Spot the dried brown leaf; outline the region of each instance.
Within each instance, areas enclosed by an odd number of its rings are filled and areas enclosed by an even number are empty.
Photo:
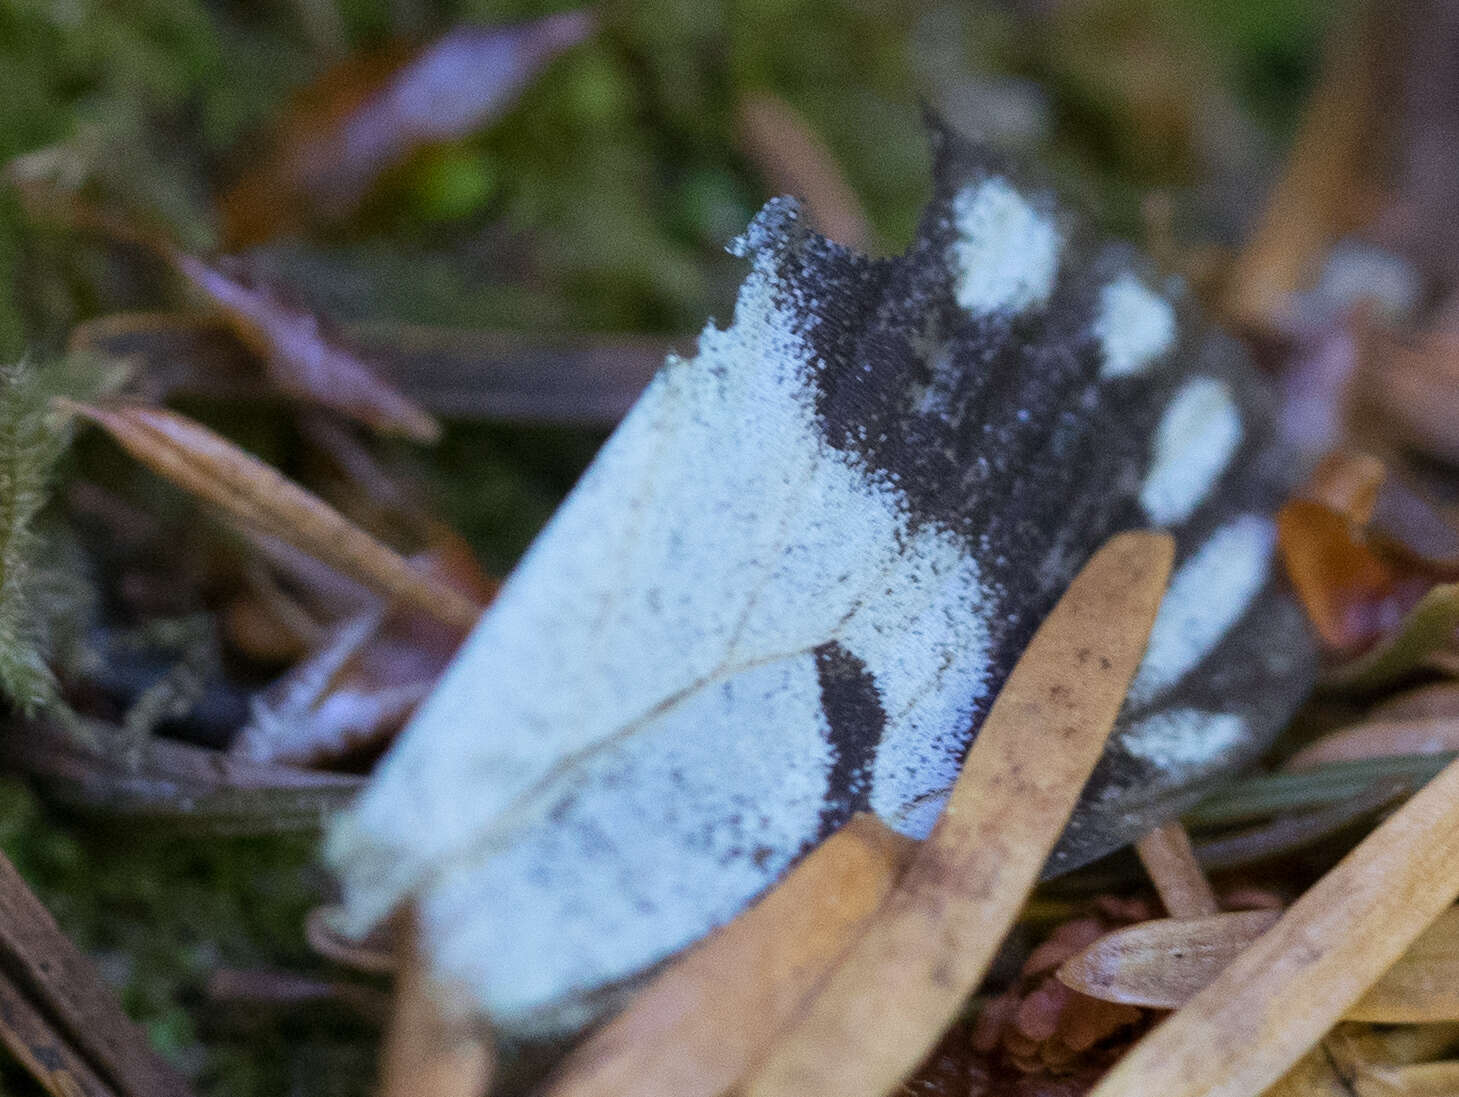
[[[404,58],[399,50],[349,60],[305,90],[283,122],[272,152],[222,197],[221,206],[229,248],[248,245],[277,234],[344,217],[358,206],[381,176],[427,145],[470,136],[504,112],[550,60],[590,35],[594,20],[586,11],[572,11],[517,25],[499,27],[459,26]]]
[[[237,336],[260,357],[270,380],[282,393],[330,408],[382,432],[400,434],[425,443],[438,439],[440,425],[414,402],[383,380],[359,353],[347,347],[342,337],[312,312],[286,302],[278,293],[247,281],[221,264],[209,264],[192,256],[179,254],[173,260],[178,271],[215,307]]]
[[[1058,979],[1073,990],[1104,1000],[1157,1009],[1174,1009],[1183,1005],[1208,984],[1254,940],[1276,923],[1281,911],[1261,910],[1212,914],[1200,917],[1157,919],[1110,932],[1058,968]]]
[[[1424,930],[1459,896],[1459,764],[1452,764],[1383,823],[1291,907],[1271,930],[1262,935],[1212,982],[1124,1057],[1094,1090],[1095,1097],[1127,1097],[1155,1093],[1173,1097],[1219,1094],[1254,1094],[1276,1082],[1372,987]]]
[[[1326,649],[1347,655],[1370,646],[1395,626],[1405,612],[1415,604],[1429,583],[1405,584],[1396,568],[1369,547],[1348,516],[1316,500],[1298,499],[1286,503],[1277,514],[1279,542],[1286,571]]]
[[[887,902],[797,1024],[743,1086],[743,1092],[763,1097],[821,1092],[846,1097],[883,1094],[926,1056],[982,975],[1029,892],[1103,747],[1141,655],[1168,576],[1173,542],[1163,533],[1128,533],[1112,539],[1088,563],[1036,634],[1006,682],[976,739],[942,816]]]
[[[104,428],[120,445],[154,471],[253,529],[281,538],[383,594],[422,611],[463,632],[473,625],[481,608],[449,586],[430,576],[353,524],[323,501],[223,438],[192,420],[168,411],[141,405],[94,406],[72,403],[68,407]]]
[[[628,1007],[569,1057],[546,1092],[546,1097],[603,1097],[630,1092],[639,1097],[716,1097],[733,1084],[800,1012],[809,993],[850,946],[894,884],[911,854],[911,844],[869,815],[861,815],[820,846],[762,900],[675,963],[635,997]]]

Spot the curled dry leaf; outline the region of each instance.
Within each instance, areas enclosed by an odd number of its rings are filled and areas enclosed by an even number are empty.
[[[1396,567],[1378,555],[1357,534],[1349,518],[1323,504],[1303,499],[1285,503],[1278,515],[1279,542],[1288,575],[1325,647],[1331,652],[1349,654],[1372,647],[1381,637],[1396,630],[1430,585],[1424,578],[1403,578]]]
[[[220,200],[228,247],[249,245],[269,237],[349,215],[368,194],[378,178],[425,146],[470,136],[503,112],[551,59],[587,38],[594,26],[590,13],[575,10],[510,27],[460,26],[404,58],[398,53],[356,58],[327,73],[301,96],[283,122],[271,153]]]
[[[209,264],[188,254],[173,255],[174,266],[220,313],[234,333],[259,356],[271,381],[283,393],[333,409],[382,432],[401,434],[424,443],[438,439],[440,425],[414,402],[385,381],[359,353],[348,348],[341,337],[312,312],[286,302],[277,292],[251,283],[223,262]]]
[[[450,586],[430,576],[356,526],[323,501],[220,436],[192,420],[161,409],[137,405],[98,406],[70,403],[69,408],[103,427],[120,445],[149,468],[255,530],[280,537],[386,596],[416,608],[463,632],[473,625],[481,607]]]
[[[740,101],[735,115],[740,146],[764,175],[771,194],[790,194],[803,201],[809,218],[818,231],[839,244],[864,250],[870,235],[868,221],[858,199],[827,146],[802,115],[782,99],[767,92],[750,93]]]
[[[1281,911],[1263,910],[1219,914],[1195,919],[1160,919],[1122,928],[1103,936],[1059,967],[1058,979],[1072,990],[1103,1000],[1147,1008],[1178,1009],[1187,1003],[1279,919]],[[1346,1020],[1382,1024],[1427,1024],[1459,1022],[1459,909],[1449,908],[1415,940],[1390,969],[1343,1015]]]
[[[604,428],[617,424],[660,367],[670,346],[662,339],[614,334],[591,335],[481,331],[389,324],[346,325],[343,337],[358,348],[372,371],[430,414],[458,420],[545,423]],[[270,387],[257,384],[257,359],[218,318],[164,313],[123,313],[86,322],[73,329],[69,344],[72,350],[89,350],[133,362],[140,389],[157,404],[178,396],[252,402],[270,397]]]
[[[1015,983],[980,1008],[968,1042],[989,1070],[1006,1069],[1021,1077],[1048,1077],[1051,1072],[1063,1076],[1073,1071],[1102,1067],[1119,1049],[1109,1046],[1109,1038],[1145,1020],[1145,1014],[1134,1007],[1102,1000],[1073,991],[1055,978],[1056,968],[1133,915],[1146,918],[1152,913],[1149,904],[1122,902],[1115,910],[1099,909],[1108,903],[1096,902],[1094,910],[1060,924],[1027,958]]]
[[[881,910],[798,1022],[741,1088],[756,1097],[820,1093],[881,1095],[926,1057],[982,975],[1031,889],[1103,748],[1141,656],[1169,574],[1174,544],[1164,533],[1126,533],[1109,540],[1081,571],[1029,644],[1001,690],[971,749],[944,812]]]
[[[602,1097],[631,1092],[637,1097],[716,1097],[738,1080],[803,1008],[807,997],[850,946],[895,883],[911,854],[912,844],[870,815],[859,815],[816,849],[763,899],[670,966],[633,999],[626,1009],[569,1056],[546,1091],[546,1097]]]
[[[391,612],[376,598],[319,638],[311,651],[252,701],[250,720],[231,745],[230,753],[253,761],[313,766],[358,756],[364,751],[375,749],[395,733],[429,693],[458,646],[461,634],[417,613]],[[482,574],[464,542],[452,530],[434,527],[435,547],[413,561],[423,572],[481,602],[490,600],[496,586]]]
[[[1123,1058],[1093,1091],[1095,1097],[1122,1097],[1155,1093],[1176,1097],[1218,1093],[1256,1093],[1278,1081],[1392,967],[1416,938],[1459,896],[1459,764],[1453,763],[1375,830],[1206,987]]]
[[[1326,684],[1335,688],[1371,689],[1394,682],[1422,666],[1450,638],[1459,618],[1459,533],[1431,503],[1369,456],[1343,454],[1332,457],[1318,469],[1304,497],[1287,502],[1278,515],[1279,542],[1286,571],[1333,661],[1325,676]]]

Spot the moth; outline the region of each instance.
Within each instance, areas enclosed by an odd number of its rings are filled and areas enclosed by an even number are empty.
[[[1122,845],[1191,802],[1207,779],[1256,757],[1308,689],[1315,651],[1303,616],[1275,573],[1273,511],[1287,489],[1290,461],[1273,441],[1271,393],[1233,341],[1199,324],[1193,307],[1128,245],[1100,238],[1049,189],[999,156],[934,126],[934,196],[905,255],[872,260],[809,231],[793,199],[772,200],[730,249],[750,262],[730,327],[706,326],[692,359],[671,356],[525,556],[356,804],[334,827],[326,851],[342,882],[347,930],[360,933],[408,900],[414,904],[427,969],[447,1002],[486,1013],[509,1035],[565,1033],[597,1016],[624,985],[738,912],[855,812],[870,811],[905,835],[926,836],[998,689],[1036,627],[1095,548],[1121,529],[1167,527],[1178,539],[1177,567],[1115,734],[1047,871],[1061,872]]]

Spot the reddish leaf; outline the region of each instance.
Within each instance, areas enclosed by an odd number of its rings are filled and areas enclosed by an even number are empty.
[[[1352,654],[1372,645],[1385,631],[1394,629],[1422,593],[1425,583],[1416,591],[1410,586],[1400,590],[1400,575],[1360,539],[1348,518],[1321,503],[1301,499],[1288,502],[1278,514],[1279,543],[1288,575],[1322,641],[1330,651]]]

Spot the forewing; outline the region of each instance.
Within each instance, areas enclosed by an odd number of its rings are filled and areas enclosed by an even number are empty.
[[[912,248],[902,258],[873,262],[806,231],[792,202],[772,201],[739,244],[753,262],[729,329],[706,328],[694,359],[668,362],[530,550],[330,845],[357,929],[413,897],[434,975],[511,1030],[573,1028],[601,1007],[601,995],[731,917],[809,847],[862,808],[919,837],[929,829],[988,704],[1029,637],[1087,556],[1114,531],[1156,525],[1176,531],[1182,560],[1113,746],[1054,862],[1066,867],[1120,845],[1169,811],[1196,781],[1258,752],[1304,691],[1312,650],[1299,614],[1273,583],[1271,513],[1283,485],[1262,384],[1232,345],[1198,332],[1126,246],[1097,241],[1044,189],[963,142],[939,136],[935,196]]]

